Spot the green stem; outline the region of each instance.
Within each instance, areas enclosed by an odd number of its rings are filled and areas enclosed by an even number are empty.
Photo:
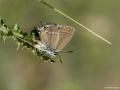
[[[37,44],[34,39],[37,37],[34,31],[34,29],[30,31],[32,32],[27,33],[23,33],[19,26],[17,24],[10,26],[6,26],[8,25],[4,24],[4,22],[0,17],[0,35],[4,40],[8,37],[11,37],[15,40],[18,45],[17,51],[19,49],[20,45],[21,45],[29,49],[33,52],[33,54],[37,55],[38,57],[42,57],[42,59],[50,61],[49,60],[51,60],[52,63],[52,61],[51,56],[47,55],[46,53],[41,50],[40,50],[36,47],[33,45]]]
[[[53,6],[42,0],[38,0],[38,1],[47,6],[56,12],[62,15],[72,21],[78,25],[82,27],[86,30],[99,38],[109,44],[112,45],[112,43],[98,34],[93,31],[82,24],[80,23],[76,20],[71,17],[63,12],[57,9]]]

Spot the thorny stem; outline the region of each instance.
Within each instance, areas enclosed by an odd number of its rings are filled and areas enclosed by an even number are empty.
[[[44,60],[48,60],[46,61],[52,60],[50,56],[48,56],[43,52],[37,49],[34,45],[36,44],[35,39],[37,37],[35,33],[36,33],[34,29],[32,30],[30,31],[32,32],[27,33],[23,33],[17,24],[16,24],[12,26],[6,26],[8,25],[4,24],[4,21],[0,18],[0,36],[4,39],[8,37],[12,37],[16,42],[17,44],[18,42],[18,48],[17,48],[18,50],[20,45],[21,45],[25,47],[30,49],[33,53],[39,57],[40,57]]]
[[[112,45],[112,43],[98,34],[85,26],[84,25],[80,23],[76,20],[71,17],[63,12],[59,10],[53,6],[42,0],[37,0],[40,2],[53,10],[58,13],[62,15],[72,21],[78,25],[82,27],[86,30],[99,38],[109,44]]]

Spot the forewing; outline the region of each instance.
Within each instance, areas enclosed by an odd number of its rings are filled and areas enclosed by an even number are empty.
[[[46,31],[42,31],[40,34],[41,43],[45,45],[47,48],[49,46],[50,42],[51,35]]]
[[[57,30],[56,31],[56,26],[50,26],[45,29],[46,30],[41,31],[40,38],[41,36],[41,44],[42,42],[45,46],[46,45],[47,48],[51,50],[55,50],[58,44],[59,40],[59,34]]]

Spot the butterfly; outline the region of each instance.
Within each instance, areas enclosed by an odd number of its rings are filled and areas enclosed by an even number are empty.
[[[46,52],[44,53],[51,57],[56,57],[54,56],[58,55],[59,52],[69,43],[72,38],[74,34],[75,30],[73,27],[64,25],[50,24],[46,24],[48,25],[44,25],[37,28],[36,27],[37,32],[38,30],[39,40],[37,40],[37,44],[34,45],[34,47],[35,47],[40,51]]]

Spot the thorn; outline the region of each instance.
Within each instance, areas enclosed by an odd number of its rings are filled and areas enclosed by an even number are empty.
[[[35,50],[32,50],[32,52],[35,56]]]
[[[20,47],[20,43],[17,43],[18,47],[17,45],[17,51],[18,51]]]
[[[5,43],[6,37],[4,35],[3,37],[4,45]]]

